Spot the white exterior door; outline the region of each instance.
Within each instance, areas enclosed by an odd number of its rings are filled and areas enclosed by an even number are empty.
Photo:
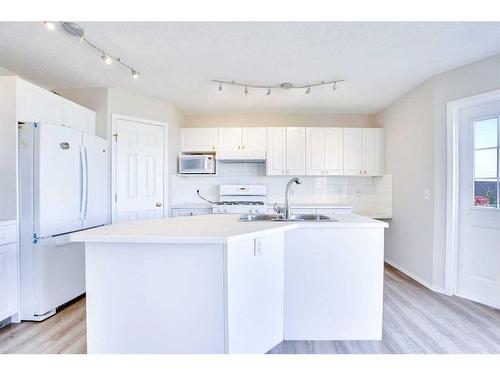
[[[286,147],[287,151],[286,155],[287,175],[306,175],[306,133],[305,128],[298,128],[292,127],[286,129],[286,140],[287,138]]]
[[[185,152],[201,152],[216,151],[217,147],[217,140],[218,128],[180,128],[180,151]]]
[[[344,128],[344,175],[362,175],[362,129],[358,128]]]
[[[496,102],[465,109],[460,112],[459,135],[459,223],[457,285],[457,295],[479,302],[500,308],[500,228],[499,181],[500,102]]]
[[[164,212],[163,206],[164,202],[164,168],[163,164],[164,156],[164,127],[140,122],[118,118],[116,122],[115,165],[115,189],[114,222],[163,218]]]
[[[284,175],[286,171],[286,145],[287,147],[286,138],[286,128],[268,128],[268,144],[266,162],[266,175]]]
[[[267,128],[241,128],[242,140],[243,151],[250,151],[254,152],[257,151],[261,152],[262,151],[266,151],[267,147]]]
[[[325,174],[325,128],[306,128],[306,174],[309,175],[321,175]]]
[[[344,169],[344,164],[343,160],[344,154],[344,128],[326,128],[325,131],[324,143],[325,155],[325,165],[324,167],[326,175],[343,175]]]
[[[218,128],[218,146],[217,151],[233,152],[237,152],[242,149],[242,145],[241,128]]]

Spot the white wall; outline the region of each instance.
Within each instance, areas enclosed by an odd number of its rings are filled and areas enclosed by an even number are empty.
[[[287,126],[292,127],[296,126],[305,127],[373,127],[377,126],[374,115],[352,114],[293,114],[263,113],[261,114],[251,113],[249,114],[219,114],[197,115],[187,115],[185,121],[185,127],[240,127],[253,126],[257,127],[280,126]]]
[[[393,174],[393,220],[387,236],[387,256],[398,264],[438,289],[444,288],[445,274],[446,195],[446,102],[490,91],[500,88],[500,54],[447,72],[431,78],[376,115],[376,124],[385,128],[385,154],[386,172]],[[430,202],[423,201],[423,188],[430,186]],[[400,142],[408,146],[403,147]]]

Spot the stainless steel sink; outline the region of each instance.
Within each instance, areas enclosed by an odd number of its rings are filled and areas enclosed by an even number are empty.
[[[246,222],[251,221],[297,221],[320,222],[333,222],[338,220],[325,215],[315,214],[300,214],[292,215],[286,220],[282,215],[276,214],[245,214],[240,217],[240,221]]]

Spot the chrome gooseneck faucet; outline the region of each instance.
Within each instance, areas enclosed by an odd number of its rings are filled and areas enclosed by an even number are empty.
[[[299,178],[295,177],[294,176],[287,184],[285,192],[285,200],[284,215],[284,219],[289,221],[290,217],[290,190],[292,186],[294,183],[299,184],[303,183],[302,182]]]

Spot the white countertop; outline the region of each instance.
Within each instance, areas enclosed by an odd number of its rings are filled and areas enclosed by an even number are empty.
[[[92,229],[71,234],[71,241],[75,242],[114,243],[188,243],[221,244],[236,240],[240,240],[300,228],[322,228],[330,230],[337,228],[384,228],[389,227],[387,223],[352,214],[343,214],[335,215],[337,222],[279,222],[267,221],[243,222],[239,221],[240,214],[226,214],[222,215],[207,215],[169,218],[167,219],[125,222]]]

